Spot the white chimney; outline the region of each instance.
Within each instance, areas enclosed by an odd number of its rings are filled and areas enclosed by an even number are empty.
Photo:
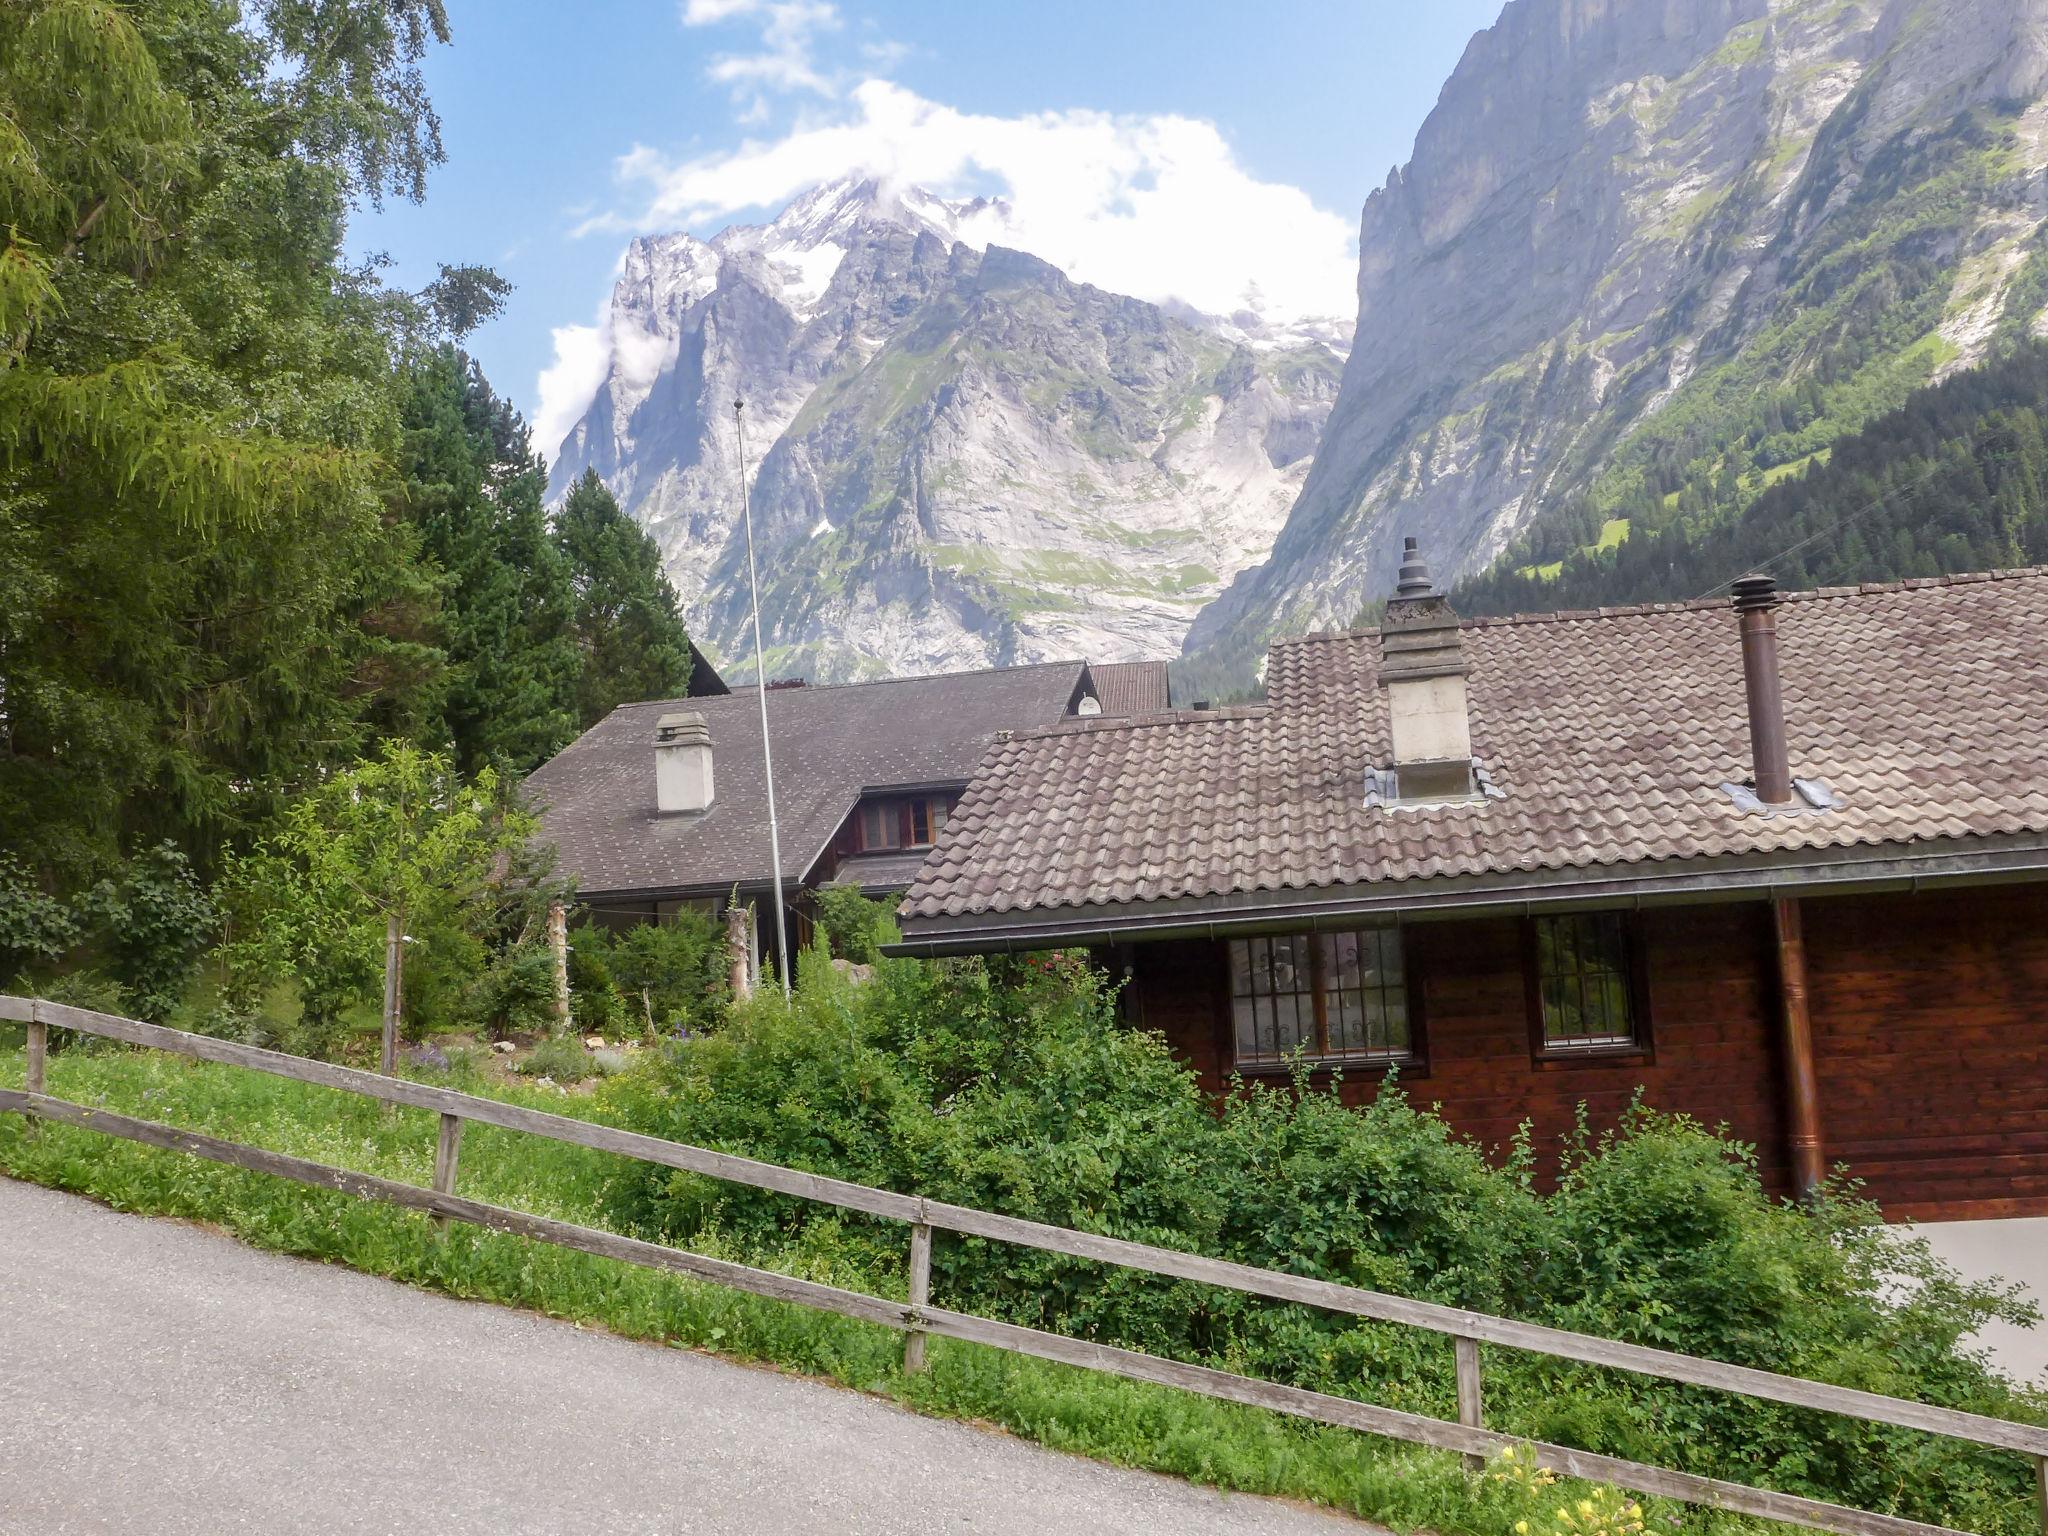
[[[694,712],[664,714],[657,723],[655,754],[657,805],[662,814],[696,814],[709,809],[714,797],[712,741],[704,715]]]
[[[1416,539],[1407,538],[1395,597],[1389,601],[1381,629],[1383,655],[1378,679],[1387,696],[1398,799],[1425,800],[1464,798],[1473,794],[1472,753],[1460,622],[1445,597],[1435,591],[1427,564],[1419,554]]]

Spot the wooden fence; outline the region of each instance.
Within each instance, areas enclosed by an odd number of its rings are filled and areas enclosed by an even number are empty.
[[[0,1110],[71,1125],[232,1166],[462,1221],[904,1331],[907,1370],[922,1370],[927,1335],[957,1339],[1463,1454],[1474,1468],[1509,1446],[1525,1446],[1556,1472],[1698,1504],[1854,1536],[1954,1536],[1948,1528],[1518,1437],[1484,1427],[1480,1345],[1501,1346],[1942,1436],[2032,1459],[2042,1528],[2048,1534],[2048,1429],[1004,1216],[857,1184],[436,1087],[38,1000],[0,996],[0,1017],[27,1024],[26,1088],[0,1090]],[[1451,1422],[939,1308],[929,1303],[932,1234],[940,1229],[1439,1333],[1453,1342],[1459,1418]],[[473,1121],[899,1221],[911,1228],[907,1304],[467,1199],[455,1193],[462,1127]],[[433,1188],[349,1171],[55,1098],[44,1091],[48,1030],[54,1027],[233,1066],[439,1114]]]

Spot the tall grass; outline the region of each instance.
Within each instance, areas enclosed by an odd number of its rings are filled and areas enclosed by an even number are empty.
[[[1523,1507],[1508,1489],[1468,1477],[1457,1457],[952,1341],[932,1339],[927,1375],[901,1373],[901,1335],[885,1329],[459,1223],[440,1234],[428,1217],[60,1125],[37,1125],[0,1115],[0,1172],[89,1196],[119,1210],[208,1222],[259,1248],[338,1263],[457,1296],[512,1305],[639,1339],[781,1366],[940,1415],[993,1424],[1057,1449],[1242,1492],[1297,1498],[1402,1528],[1506,1536]],[[118,1048],[58,1051],[49,1061],[49,1090],[57,1096],[348,1168],[423,1184],[431,1182],[435,1116],[236,1069]],[[472,1123],[465,1128],[459,1189],[470,1197],[587,1225],[602,1225],[602,1187],[619,1163],[610,1155]],[[828,1242],[806,1243],[781,1266],[822,1281],[868,1289],[873,1276],[834,1265]],[[490,1096],[558,1113],[604,1118],[603,1102],[507,1085]],[[21,1082],[20,1049],[0,1046],[0,1082]]]

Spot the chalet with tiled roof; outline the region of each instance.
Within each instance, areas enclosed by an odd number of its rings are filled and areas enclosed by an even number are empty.
[[[908,885],[968,780],[998,734],[1042,727],[1067,719],[1149,711],[1167,705],[1163,662],[1105,666],[1103,684],[1082,661],[833,686],[770,685],[767,710],[784,891],[801,936],[809,911],[802,893],[826,882],[852,883],[874,894],[896,895]],[[720,914],[734,895],[751,910],[767,899],[774,879],[759,692],[751,687],[728,689],[705,664],[717,695],[623,705],[538,770],[528,783],[541,808],[542,830],[591,913],[615,926],[654,919],[689,904]]]
[[[902,903],[907,953],[1087,945],[1129,976],[1128,1011],[1172,1040],[1220,1092],[1234,1074],[1341,1073],[1346,1095],[1368,1095],[1388,1070],[1484,1143],[1502,1144],[1525,1118],[1546,1138],[1566,1132],[1581,1101],[1609,1121],[1634,1097],[1730,1126],[1757,1145],[1767,1177],[1791,1190],[1844,1162],[1895,1215],[2048,1214],[2048,615],[2048,569],[1789,594],[1747,579],[1730,600],[1460,622],[1413,558],[1381,629],[1287,640],[1271,648],[1265,704],[1122,721],[1073,719],[999,740]]]

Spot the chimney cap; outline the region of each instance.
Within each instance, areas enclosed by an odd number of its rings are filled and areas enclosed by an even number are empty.
[[[1395,594],[1402,599],[1432,595],[1434,589],[1433,579],[1427,562],[1419,551],[1418,539],[1412,536],[1404,538],[1403,556]]]
[[[1765,611],[1776,608],[1783,600],[1774,577],[1761,573],[1753,573],[1737,579],[1732,585],[1733,606],[1739,612]]]
[[[709,745],[711,740],[708,724],[703,714],[693,711],[664,713],[657,721],[656,734],[656,745]]]

